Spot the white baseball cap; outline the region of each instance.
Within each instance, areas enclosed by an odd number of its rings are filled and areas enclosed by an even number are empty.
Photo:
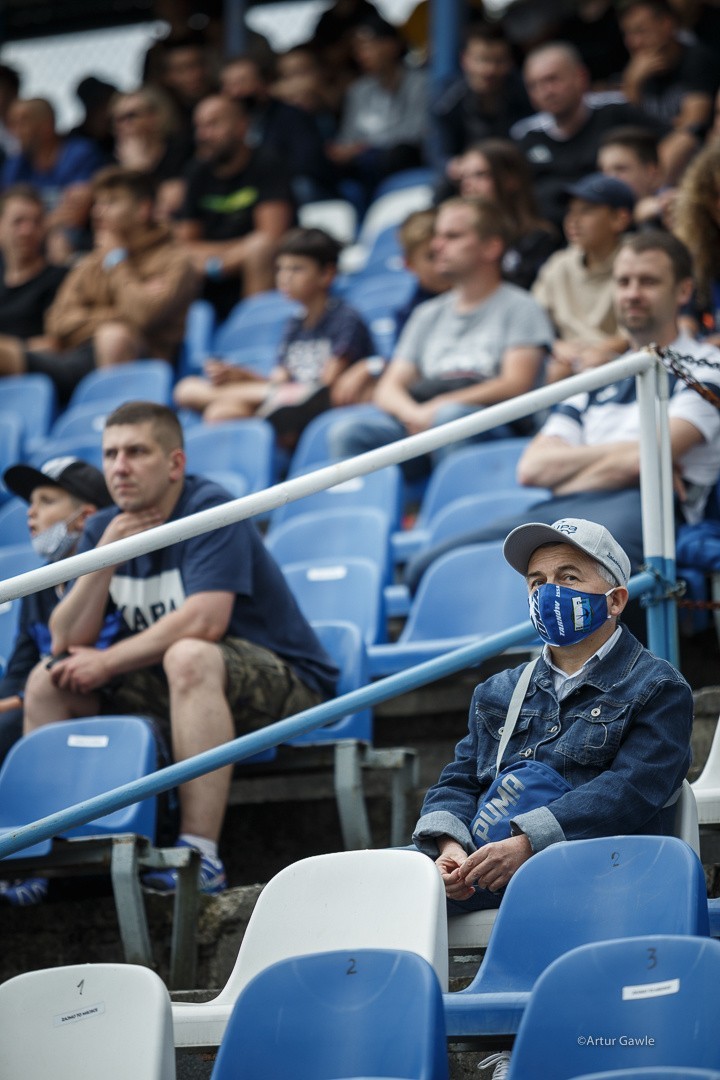
[[[512,530],[504,542],[503,553],[508,563],[525,577],[532,553],[543,544],[566,543],[584,552],[610,572],[620,585],[626,585],[631,573],[631,565],[627,554],[603,525],[583,519],[563,518],[550,525],[545,523],[527,523]]]

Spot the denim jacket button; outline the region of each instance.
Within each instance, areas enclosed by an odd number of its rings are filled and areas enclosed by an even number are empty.
[[[559,725],[555,724],[549,729],[549,733],[552,734],[556,734],[559,729]]]
[[[533,753],[532,749],[528,749],[524,751],[523,751],[521,756],[523,756],[527,758],[531,757]]]
[[[590,715],[594,717],[597,717],[601,715],[601,709],[598,707],[596,707],[591,710],[591,714]]]

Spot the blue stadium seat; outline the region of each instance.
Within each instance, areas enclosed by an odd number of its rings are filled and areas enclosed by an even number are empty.
[[[273,346],[277,348],[281,341],[289,318],[299,310],[299,306],[277,291],[267,291],[240,301],[216,330],[212,342],[212,355],[230,360],[234,359],[235,351],[252,346]]]
[[[366,651],[360,628],[350,621],[324,621],[314,620],[312,626],[322,646],[337,665],[340,673],[337,686],[337,696],[341,696],[366,685],[368,681]],[[372,710],[367,708],[287,741],[293,746],[322,745],[344,739],[352,739],[367,743],[372,743]]]
[[[516,513],[521,513],[542,498],[537,489],[521,488],[512,488],[489,493],[461,497],[446,504],[433,516],[428,525],[428,540],[420,549],[421,554],[424,547],[430,547],[445,540],[486,524],[495,519]]]
[[[395,673],[459,647],[522,623],[527,623],[529,648],[534,648],[538,643],[528,618],[527,590],[522,580],[503,558],[501,541],[456,548],[437,559],[427,570],[411,603],[407,620],[396,642],[369,646],[368,655],[371,676],[380,677]]]
[[[10,751],[0,771],[0,832],[6,832],[154,771],[157,766],[156,744],[152,730],[146,721],[134,716],[108,716],[46,724],[19,740]],[[93,822],[70,829],[62,835],[76,837],[116,833],[134,833],[154,840],[156,825],[156,799],[151,798],[114,812]],[[54,842],[47,839],[8,857],[14,859],[48,855]]]
[[[45,441],[48,442],[60,439],[95,436],[101,443],[106,417],[115,407],[113,402],[106,400],[88,402],[69,407],[58,417]],[[43,449],[43,443],[37,441],[33,444],[35,453]]]
[[[271,527],[275,527],[291,517],[302,513],[317,512],[327,508],[353,508],[359,506],[374,506],[388,515],[391,529],[397,529],[401,517],[403,493],[403,483],[401,469],[396,465],[390,465],[373,472],[343,481],[330,488],[316,492],[277,507],[271,514]],[[328,462],[317,462],[311,467],[314,472]]]
[[[22,376],[2,376],[2,394],[0,402],[0,414],[11,413],[21,418],[23,429],[22,436],[24,453],[32,445],[34,441],[47,435],[55,416],[57,408],[57,398],[54,384],[48,375],[40,373],[30,373]]]
[[[217,424],[202,424],[191,427],[185,434],[185,449],[187,457],[187,472],[202,475],[220,470],[236,474],[246,481],[248,492],[255,492],[269,487],[274,481],[274,450],[275,436],[273,427],[265,420],[257,418],[249,418],[245,420],[229,421]]]
[[[23,435],[23,420],[18,414],[8,412],[4,413],[0,412],[0,477],[8,467],[22,461]],[[13,496],[0,480],[0,505],[8,500]]]
[[[281,565],[299,561],[325,560],[340,556],[368,557],[379,565],[383,583],[389,583],[392,571],[390,552],[390,528],[388,514],[376,507],[359,507],[328,509],[293,516],[270,530],[266,536],[266,543],[276,561]]]
[[[499,440],[460,448],[441,460],[432,472],[413,528],[393,535],[393,545],[396,561],[404,561],[419,550],[427,540],[429,523],[441,508],[457,498],[517,487],[516,470],[518,460],[529,443],[529,439],[520,438]],[[538,502],[547,493],[542,490],[536,489]]]
[[[569,1080],[588,1068],[598,1071],[625,1067],[629,1061],[638,1066],[666,1066],[720,1069],[719,1008],[713,989],[720,979],[720,942],[691,936],[653,934],[594,942],[575,948],[558,957],[537,980],[511,1052],[508,1080],[522,1080],[537,1075],[540,1062],[543,1080]],[[673,887],[672,879],[666,879],[665,896]]]
[[[9,546],[20,545],[29,546],[29,533],[27,519],[28,505],[23,499],[14,496],[0,508],[0,546],[4,548]]]
[[[413,952],[369,949],[347,950],[306,955],[282,960],[263,970],[242,990],[233,1010],[210,1079],[229,1080],[238,1076],[238,1062],[242,1060],[242,1075],[245,1080],[318,1080],[323,1077],[410,1078],[417,1080],[448,1080],[448,1064],[440,987],[435,972],[427,960]]]
[[[512,876],[494,923],[485,957],[473,982],[465,990],[445,996],[448,1035],[494,1035],[515,1033],[539,976],[559,955],[586,943],[647,933],[708,935],[708,914],[704,873],[698,857],[684,841],[671,837],[637,835],[602,838],[557,843],[537,853]],[[595,1031],[603,1010],[596,1014]],[[561,1075],[573,1076],[577,1068]],[[583,1067],[593,1066],[588,1057]],[[543,1080],[551,1074],[542,1070]]]
[[[367,558],[339,557],[334,559],[316,560],[286,564],[281,569],[305,617],[311,622],[348,620],[357,625],[367,646],[385,640],[387,632],[380,570],[376,563]]]
[[[314,418],[301,433],[290,462],[288,476],[293,477],[306,471],[312,466],[316,468],[331,461],[327,441],[327,435],[330,428],[339,418],[353,415],[359,417],[376,412],[376,407],[369,403],[358,405],[331,409]]]
[[[169,980],[171,987],[193,985],[195,965],[195,929],[198,899],[198,852],[191,848],[155,849],[157,798],[151,797],[60,832],[58,839],[44,839],[6,857],[1,872],[6,877],[63,876],[69,874],[98,874],[110,870],[119,925],[126,961],[153,966],[151,943],[138,883],[139,871],[160,866],[177,868],[178,886],[175,903]],[[14,743],[0,768],[0,834],[14,833],[22,826],[152,773],[158,765],[154,731],[148,720],[135,716],[97,716],[46,724]]]
[[[77,434],[41,440],[35,444],[34,452],[28,457],[28,463],[39,468],[47,461],[53,458],[68,456],[77,457],[95,466],[102,471],[103,462],[102,447],[102,431],[88,430]]]
[[[142,359],[137,361],[96,369],[85,376],[76,387],[71,397],[68,408],[100,401],[105,412],[129,400],[145,400],[170,405],[174,375],[172,366],[167,361],[156,359]]]
[[[24,541],[0,547],[0,581],[34,570],[43,564],[42,558],[37,555],[30,544],[26,521],[24,523]],[[8,659],[12,652],[17,635],[21,604],[21,598],[0,604],[0,669],[4,672]],[[16,503],[15,499],[5,505],[10,508]],[[27,511],[27,506],[23,503],[23,508]]]
[[[573,1077],[573,1080],[720,1080],[720,1069],[708,1069],[685,1066],[649,1066],[645,1067],[622,1069],[582,1075]]]
[[[433,168],[420,166],[399,171],[390,175],[380,182],[374,193],[375,200],[388,193],[419,185],[434,185],[437,178]]]
[[[211,354],[213,336],[215,331],[216,317],[214,307],[206,300],[199,299],[193,302],[188,309],[185,333],[178,365],[178,377],[201,372],[205,361]]]

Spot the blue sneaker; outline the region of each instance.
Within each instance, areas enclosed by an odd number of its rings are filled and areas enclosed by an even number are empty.
[[[224,866],[221,860],[201,855],[199,878],[199,891],[208,895],[217,895],[227,889],[227,880]],[[159,868],[145,872],[142,876],[141,881],[143,889],[148,892],[166,895],[172,895],[177,890],[177,870],[170,868],[165,869]],[[176,847],[190,847],[183,841],[179,841]]]
[[[46,899],[48,892],[48,880],[44,878],[28,878],[30,879],[0,882],[0,903],[15,907],[34,906],[40,904]]]

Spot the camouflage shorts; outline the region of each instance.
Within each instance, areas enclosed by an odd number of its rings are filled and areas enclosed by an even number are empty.
[[[321,694],[308,688],[289,665],[273,652],[242,639],[229,637],[218,643],[224,659],[226,671],[225,694],[233,716],[236,735],[245,734],[320,703],[324,699]],[[169,691],[166,678],[161,668],[157,666],[122,675],[105,697],[104,711],[149,714],[158,720],[162,728],[169,728]]]

